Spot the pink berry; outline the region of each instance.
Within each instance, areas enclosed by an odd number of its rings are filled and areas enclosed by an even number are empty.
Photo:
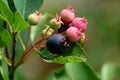
[[[60,14],[62,22],[67,24],[71,22],[72,22],[72,21],[75,17],[74,9],[70,7],[67,8],[62,10]]]
[[[72,26],[73,26],[79,29],[83,32],[85,32],[88,24],[87,20],[85,18],[81,18],[77,17],[78,18],[74,18],[72,22]]]
[[[71,27],[69,28],[68,28],[66,32],[66,36],[68,39],[69,40],[72,42],[75,42],[79,40],[81,36],[81,33],[79,29],[75,27]]]

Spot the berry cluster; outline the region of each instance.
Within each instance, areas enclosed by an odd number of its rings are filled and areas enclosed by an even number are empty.
[[[65,9],[61,10],[60,15],[61,16],[56,15],[56,18],[51,19],[50,24],[50,26],[49,31],[48,28],[46,29],[48,30],[43,30],[44,34],[45,33],[45,31],[47,31],[49,32],[46,32],[47,33],[49,33],[49,35],[46,36],[50,36],[47,41],[46,44],[48,50],[54,54],[58,54],[63,53],[65,49],[67,46],[68,42],[77,42],[77,41],[81,42],[81,44],[85,42],[86,39],[85,34],[84,34],[87,28],[88,23],[86,19],[85,18],[75,17],[75,12],[73,8],[72,7],[68,7]],[[51,29],[55,31],[53,31],[51,32],[52,34],[50,34],[50,33]],[[57,32],[53,34],[53,32],[56,31]]]

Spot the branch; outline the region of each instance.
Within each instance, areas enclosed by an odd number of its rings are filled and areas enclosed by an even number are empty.
[[[15,70],[14,66],[15,60],[16,48],[16,36],[17,32],[13,32],[13,42],[12,53],[12,57],[11,58],[12,64],[10,68],[9,77],[10,80],[13,80],[14,78],[14,74]]]
[[[26,49],[23,42],[21,37],[19,33],[18,37],[21,45],[24,51]]]
[[[24,62],[34,50],[33,49],[39,45],[42,41],[48,38],[49,37],[43,37],[40,39],[29,48],[30,49],[25,50],[23,56],[19,62],[15,65],[15,69],[20,65],[24,63]]]
[[[17,32],[13,32],[13,41],[12,54],[12,59],[11,57],[12,65],[12,70],[14,67],[14,63],[16,51],[16,36]]]
[[[10,55],[9,48],[7,47],[5,47],[5,50],[6,56],[9,60],[10,59]]]

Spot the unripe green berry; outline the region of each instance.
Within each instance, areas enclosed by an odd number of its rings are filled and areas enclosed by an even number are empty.
[[[42,30],[42,36],[48,36],[52,35],[53,31],[53,29],[48,27],[46,27],[46,28]]]
[[[61,23],[57,22],[56,18],[52,18],[54,19],[51,19],[50,24],[51,28],[56,29],[60,28]]]
[[[55,16],[57,17],[50,20],[50,25],[52,29],[58,29],[62,26],[60,25],[64,23],[61,21],[61,17],[57,15]]]
[[[84,45],[87,40],[87,38],[85,34],[86,33],[82,33],[79,41],[81,45]]]
[[[36,12],[29,15],[28,17],[28,21],[30,25],[37,25],[39,23],[40,19],[40,14],[37,10]]]

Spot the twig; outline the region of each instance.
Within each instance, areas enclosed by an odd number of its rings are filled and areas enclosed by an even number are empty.
[[[25,44],[26,50],[28,47],[28,41],[29,43],[28,39],[29,41],[30,32],[31,26],[30,28],[29,26],[28,31],[26,42],[26,46]]]
[[[5,47],[5,50],[6,56],[9,60],[10,59],[10,55],[9,48],[7,47]]]
[[[30,49],[25,50],[24,54],[20,61],[15,65],[15,69],[20,65],[24,63],[24,62],[34,50],[33,49],[39,45],[42,41],[48,38],[49,37],[43,37],[40,39],[29,48]]]
[[[20,42],[23,49],[24,51],[26,49],[23,42],[21,37],[19,33],[18,36]]]
[[[5,62],[8,64],[8,70],[11,65],[11,60],[7,58],[4,54],[0,52],[0,54]]]
[[[12,54],[12,59],[11,57],[12,65],[12,70],[14,67],[14,63],[16,51],[16,34],[18,33],[14,32],[13,35],[13,41]]]
[[[8,47],[5,47],[5,51],[7,59],[10,60],[10,53]],[[8,69],[10,72],[10,66],[8,64]]]

